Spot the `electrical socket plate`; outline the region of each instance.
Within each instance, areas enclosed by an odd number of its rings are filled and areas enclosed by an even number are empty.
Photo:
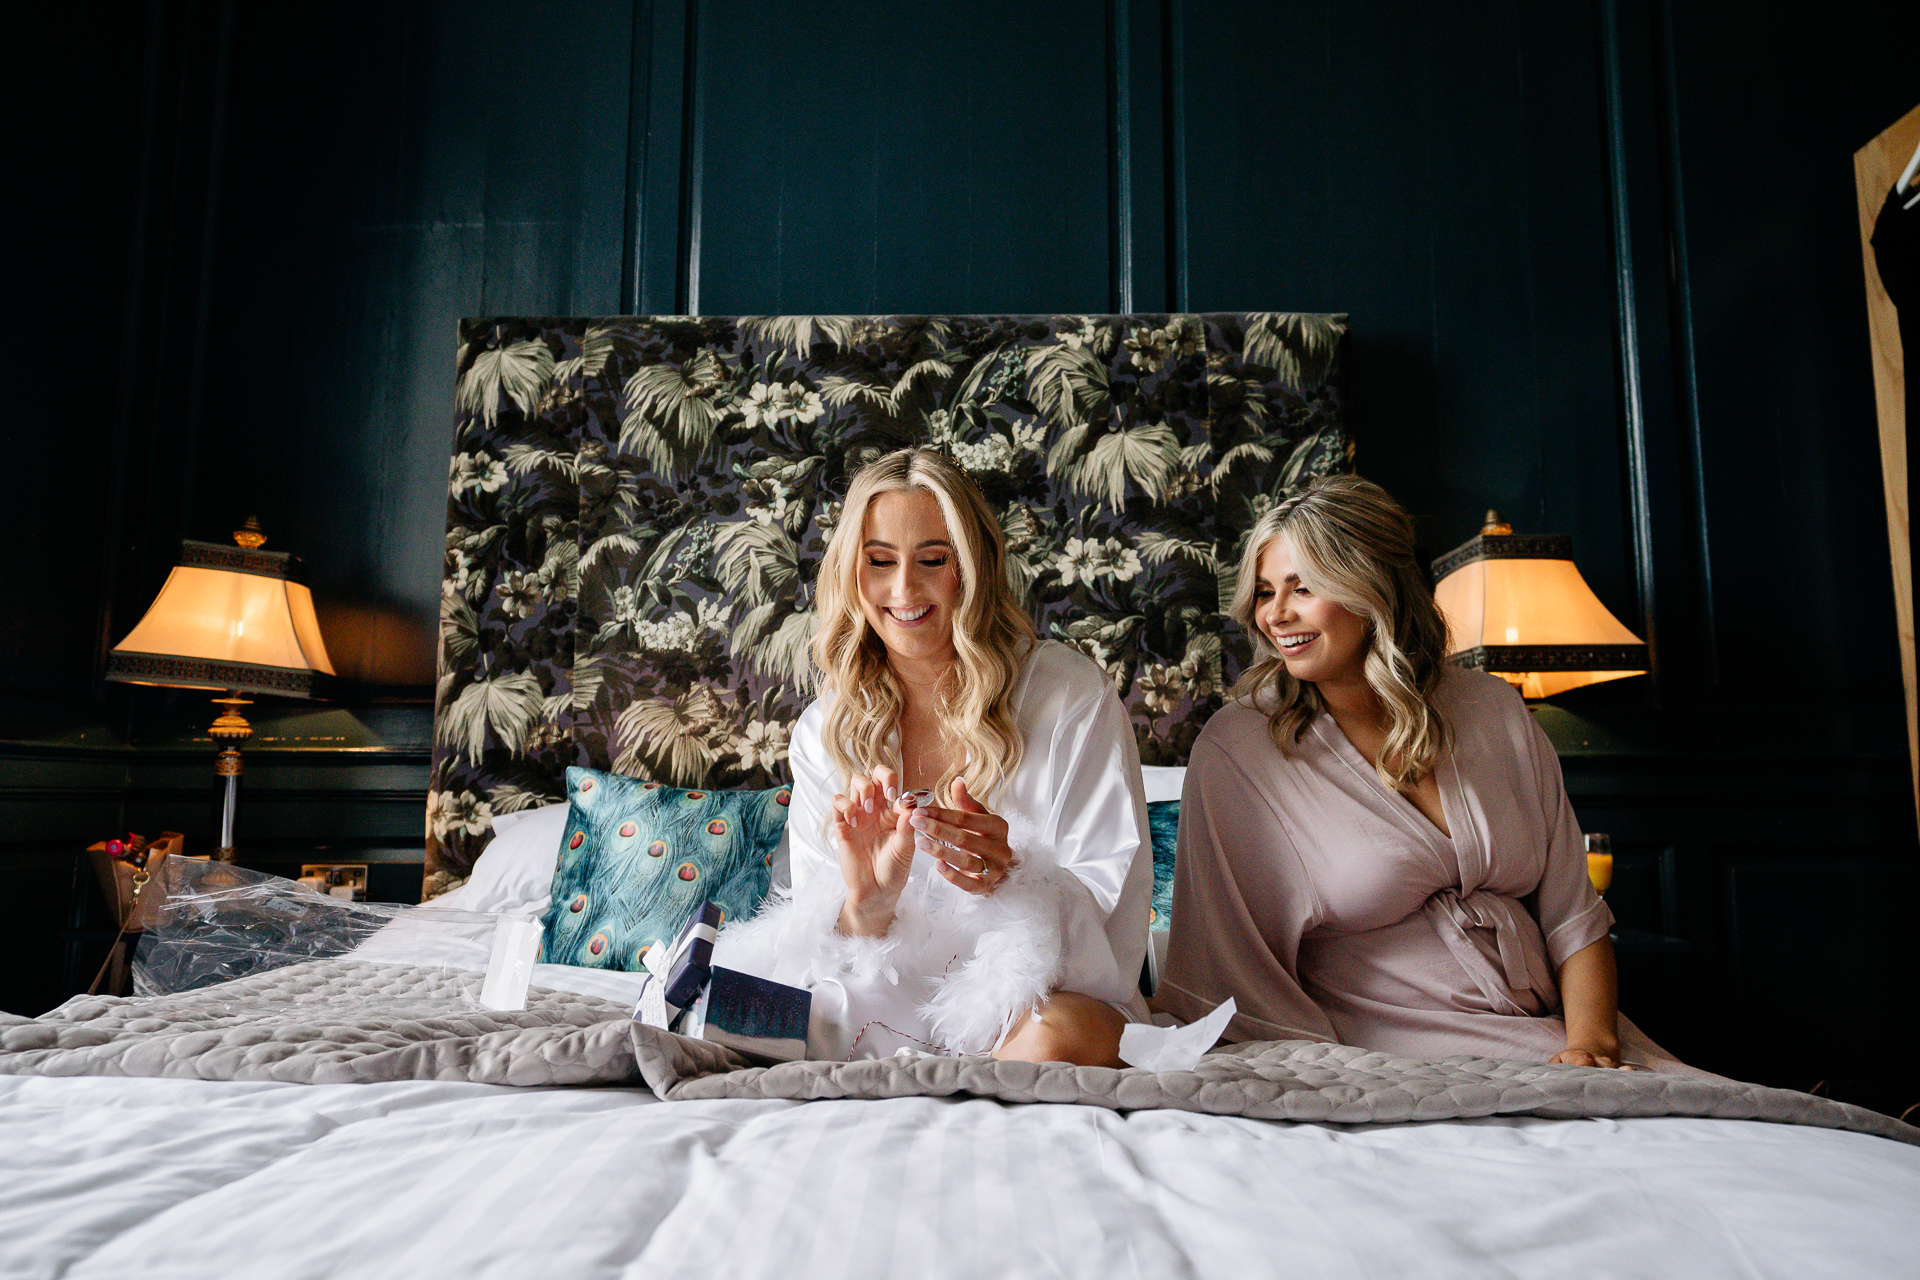
[[[302,864],[300,878],[323,893],[356,901],[367,900],[368,863],[344,864]]]

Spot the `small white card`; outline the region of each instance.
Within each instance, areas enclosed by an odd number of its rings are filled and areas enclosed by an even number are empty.
[[[669,1028],[673,1011],[669,1009],[665,999],[666,983],[664,978],[650,975],[644,982],[640,996],[632,1017],[643,1024],[665,1030]]]
[[[496,927],[491,955],[480,997],[480,1004],[485,1008],[500,1011],[517,1011],[525,1008],[534,960],[542,941],[543,931],[539,921],[507,917],[500,920]]]
[[[1122,1031],[1118,1053],[1122,1061],[1132,1066],[1154,1071],[1190,1071],[1216,1042],[1237,1010],[1235,1000],[1231,996],[1202,1019],[1189,1025],[1166,1028],[1130,1022]]]

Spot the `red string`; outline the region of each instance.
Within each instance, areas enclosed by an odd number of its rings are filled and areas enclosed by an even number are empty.
[[[853,1050],[871,1027],[878,1025],[900,1037],[925,1046],[934,1053],[944,1055],[946,1052],[945,1048],[898,1030],[879,1020],[873,1020],[865,1024],[855,1036],[846,1059],[849,1063],[854,1059]]]
[[[853,1051],[867,1032],[873,1026],[878,1025],[900,1037],[925,1046],[934,1053],[944,1055],[948,1052],[945,1047],[928,1042],[894,1028],[880,1020],[871,1020],[860,1029],[851,1043],[846,1061],[851,1062],[854,1056]],[[959,958],[959,954],[955,953],[943,968],[941,977],[945,975]]]

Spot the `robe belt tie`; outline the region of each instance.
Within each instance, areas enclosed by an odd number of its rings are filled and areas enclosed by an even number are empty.
[[[1555,1006],[1558,991],[1542,947],[1529,947],[1526,939],[1540,931],[1519,899],[1481,888],[1465,894],[1451,886],[1432,895],[1423,908],[1441,938],[1495,1011],[1518,1016],[1539,1016]],[[1497,967],[1467,932],[1474,928],[1492,931],[1498,958]]]

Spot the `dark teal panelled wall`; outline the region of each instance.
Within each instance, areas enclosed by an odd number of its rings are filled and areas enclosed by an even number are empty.
[[[986,2],[931,7],[607,0],[598,3],[342,5],[317,14],[210,2],[154,5],[147,27],[116,29],[122,71],[49,151],[93,199],[49,208],[45,238],[80,251],[38,259],[48,299],[79,314],[66,282],[82,280],[112,389],[82,409],[115,465],[100,487],[122,497],[80,532],[101,591],[54,633],[12,623],[0,635],[20,670],[51,663],[65,695],[94,696],[92,649],[124,632],[163,576],[179,536],[215,537],[256,508],[279,545],[308,557],[342,667],[366,684],[420,688],[430,683],[455,320],[466,313],[1064,311],[1264,308],[1350,311],[1358,464],[1413,506],[1432,552],[1466,538],[1490,505],[1526,528],[1572,533],[1586,576],[1630,625],[1654,623],[1668,700],[1690,701],[1720,676],[1736,698],[1779,677],[1773,596],[1792,583],[1795,628],[1820,655],[1796,676],[1824,694],[1882,696],[1897,687],[1847,158],[1909,92],[1886,40],[1753,20],[1729,32],[1714,5],[1615,0],[1581,4]],[[34,390],[52,418],[76,407],[51,386]]]
[[[378,683],[420,684],[434,600],[452,323],[462,313],[681,311],[755,313],[1277,308],[1350,311],[1359,464],[1409,501],[1434,552],[1469,536],[1487,505],[1531,528],[1570,533],[1601,596],[1638,628],[1649,619],[1681,700],[1724,668],[1738,690],[1775,670],[1773,643],[1745,605],[1771,588],[1751,549],[1763,547],[1810,592],[1800,625],[1824,657],[1805,677],[1827,693],[1883,693],[1895,686],[1889,590],[1876,564],[1814,574],[1830,547],[1877,547],[1876,472],[1845,160],[1862,126],[1816,96],[1843,88],[1839,54],[1790,106],[1752,102],[1706,9],[1626,3],[1525,5],[1135,3],[808,6],[666,1],[558,6],[407,5],[370,42],[364,13],[293,20],[255,6],[236,9],[202,432],[206,454],[189,521],[218,527],[241,492],[306,549],[343,637],[344,660]],[[1751,165],[1795,175],[1759,202],[1721,203]],[[1722,321],[1701,341],[1675,310],[1688,301]],[[1747,34],[1779,63],[1801,57],[1777,35]]]
[[[1891,944],[1838,931],[1797,972],[1767,940],[1792,933],[1804,901],[1831,919],[1879,920],[1917,886],[1850,155],[1920,99],[1912,30],[1773,0],[1740,11],[1699,0],[1443,5],[1417,0],[1119,0],[809,5],[708,0],[432,1],[291,8],[218,0],[157,0],[79,41],[51,15],[25,33],[30,198],[16,268],[37,337],[8,343],[19,538],[15,605],[0,616],[0,857],[26,903],[54,893],[73,844],[116,824],[206,826],[199,698],[102,684],[99,657],[154,596],[182,537],[220,538],[250,511],[309,565],[337,663],[356,684],[347,704],[300,718],[264,705],[241,821],[260,857],[281,866],[322,848],[402,865],[418,839],[458,318],[476,314],[1337,310],[1351,313],[1350,402],[1361,467],[1414,508],[1430,555],[1467,538],[1491,505],[1527,530],[1572,533],[1581,568],[1614,612],[1655,639],[1661,675],[1567,699],[1551,724],[1583,816],[1622,848],[1622,915],[1694,947],[1658,956],[1677,1008],[1717,1010],[1677,1025],[1711,1058],[1765,1010],[1754,984],[1852,992],[1821,1005],[1836,1026],[1872,1009]],[[0,946],[24,971],[73,926],[42,911]],[[44,965],[30,992],[13,1005],[58,998]],[[1891,1034],[1855,1048],[1856,1067],[1890,1050]]]

